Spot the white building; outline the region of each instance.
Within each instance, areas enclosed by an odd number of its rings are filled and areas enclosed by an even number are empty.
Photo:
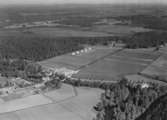
[[[74,70],[68,69],[64,67],[62,68],[55,68],[54,71],[56,73],[65,75],[66,77],[70,77],[74,74],[76,74],[80,71],[78,70]]]
[[[149,84],[145,83],[144,82],[141,86],[142,89],[147,88],[149,88]]]

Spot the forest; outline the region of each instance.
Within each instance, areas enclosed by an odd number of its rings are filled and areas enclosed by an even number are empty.
[[[167,94],[164,95],[160,97],[152,103],[148,109],[140,116],[137,118],[135,119],[138,120],[166,120],[167,116],[167,112],[166,114],[167,108]]]
[[[139,48],[144,48],[155,47],[159,47],[161,45],[165,45],[165,44],[167,41],[167,34],[166,32],[158,31],[152,31],[148,32],[144,32],[136,33],[132,35],[128,36],[122,38],[122,40],[126,45],[127,48],[134,48],[132,49]]]
[[[10,37],[5,37],[1,39],[0,48],[0,52],[1,58],[14,58],[25,59],[33,61],[38,61],[53,57],[64,54],[72,52],[83,48],[83,44],[87,44],[94,45],[98,44],[107,45],[110,40],[111,42],[113,38],[111,37],[89,37],[91,38],[85,37],[65,37],[55,38],[43,37],[32,35],[31,36],[27,35],[20,35],[22,36]]]
[[[130,84],[125,80],[121,80],[120,82],[105,89],[105,91],[101,96],[101,101],[93,108],[97,111],[97,115],[94,120],[143,120],[160,120],[160,116],[161,116],[161,120],[165,120],[166,112],[166,100],[166,93],[167,87],[165,86],[159,86],[155,84],[150,85],[150,87],[146,88],[142,88],[141,85],[136,85]],[[138,116],[142,115],[141,116],[141,117]],[[159,96],[164,96],[162,97]],[[157,113],[155,114],[152,113]]]
[[[123,16],[115,17],[113,18],[118,20],[125,21],[129,21],[131,22],[130,25],[137,26],[141,26],[147,28],[158,30],[167,30],[167,21],[166,16],[162,15],[157,13],[157,15],[151,15],[143,14],[135,15]]]

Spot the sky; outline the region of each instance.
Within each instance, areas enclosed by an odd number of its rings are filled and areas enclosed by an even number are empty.
[[[90,4],[88,3],[93,4],[93,3],[97,4],[101,4],[105,3],[103,4],[109,3],[111,4],[116,3],[141,3],[139,4],[144,3],[166,3],[167,5],[167,0],[0,0],[0,5],[17,4],[60,4],[75,3],[80,4],[84,3],[85,4]]]

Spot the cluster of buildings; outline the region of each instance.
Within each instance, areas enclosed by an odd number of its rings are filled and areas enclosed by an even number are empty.
[[[73,70],[63,67],[61,68],[52,68],[51,70],[55,71],[53,72],[61,75],[65,75],[64,76],[69,78],[72,77],[73,74],[76,74],[80,71],[78,70]]]

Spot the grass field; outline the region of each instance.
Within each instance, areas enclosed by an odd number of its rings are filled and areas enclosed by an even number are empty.
[[[153,51],[153,49],[124,49],[123,51],[117,52],[121,49],[117,48],[102,47],[96,46],[91,52],[85,53],[81,53],[83,54],[72,56],[74,55],[68,54],[64,55],[53,58],[40,62],[41,65],[49,67],[64,67],[75,70],[80,70],[77,74],[73,75],[73,77],[86,79],[107,80],[113,80],[118,79],[125,75],[130,74],[135,74],[142,71],[144,69],[161,55],[161,53],[159,52]]]
[[[103,32],[96,32],[87,30],[87,31],[79,29],[71,28],[66,28],[50,27],[41,27],[39,28],[33,28],[24,30],[18,29],[4,30],[0,30],[0,37],[7,36],[9,35],[10,36],[26,35],[30,35],[30,37],[33,33],[34,34],[38,36],[49,37],[55,38],[56,37],[101,37],[112,36],[112,34],[110,34]],[[23,32],[26,31],[28,32]]]
[[[84,31],[79,29],[75,29],[71,28],[72,29],[68,28],[55,28],[49,27],[51,28],[34,28],[29,30],[38,35],[44,36],[57,37],[101,37],[108,36],[112,36],[112,34],[110,34],[103,32],[98,32],[88,31]]]
[[[108,55],[108,56],[103,58],[103,59],[96,62],[82,69],[75,75],[72,76],[74,77],[86,79],[106,80],[116,80],[123,77],[124,75],[131,74],[135,74],[142,71],[144,69],[151,63],[156,59],[159,57],[160,53],[158,52],[154,52],[153,50],[139,49],[134,50],[128,49],[124,49],[124,50],[115,54]]]
[[[78,95],[64,100],[60,100],[59,102],[55,102],[58,100],[56,100],[57,96],[53,96],[51,97],[55,99],[55,101],[54,103],[37,106],[21,110],[14,111],[9,113],[0,114],[0,120],[92,120],[92,119],[95,115],[95,114],[92,110],[92,105],[95,105],[99,100],[100,96],[103,91],[99,89],[92,88],[88,88],[80,87],[81,88],[76,88],[77,94]],[[59,92],[63,94],[63,93],[67,94],[69,93],[67,90],[71,89],[70,86],[66,85],[68,86],[65,85],[61,91],[61,88]],[[38,103],[40,101],[39,99]]]
[[[25,30],[17,29],[4,30],[0,30],[0,37],[6,36],[8,35],[13,36],[25,34],[23,35],[29,35],[34,34],[38,36],[49,37],[53,37],[51,38],[58,37],[103,37],[117,35],[123,35],[130,34],[136,32],[146,32],[151,30],[140,27],[135,27],[120,25],[97,25],[87,30],[83,30],[79,28],[75,28],[59,27],[48,27],[30,28]],[[28,31],[27,33],[22,31]]]
[[[143,74],[154,77],[158,76],[159,78],[164,80],[167,81],[167,55],[164,55],[159,58],[149,66],[141,72]]]
[[[98,26],[94,26],[92,29],[93,31],[102,32],[108,33],[116,35],[124,35],[131,34],[135,32],[147,32],[151,30],[140,27],[134,27],[126,25],[96,25]]]
[[[57,68],[61,67],[65,67],[71,69],[79,69],[79,68],[88,64],[95,60],[100,58],[108,54],[113,53],[119,49],[108,48],[104,47],[105,48],[101,47],[94,47],[91,51],[86,53],[82,53],[79,55],[71,55],[71,53],[64,55],[56,57],[40,62],[40,64],[47,67],[53,67],[51,68],[59,67]]]
[[[75,96],[74,89],[73,87],[69,85],[63,84],[61,87],[61,89],[59,89],[52,91],[44,93],[43,94],[44,96],[49,98],[53,100],[55,102],[60,102],[60,101],[68,99]]]
[[[52,101],[48,99],[41,95],[33,95],[31,96],[15,100],[10,101],[8,102],[4,102],[1,104],[0,105],[1,106],[0,109],[0,113],[3,113],[10,112],[22,109],[24,109],[35,106],[46,104],[51,103]]]
[[[95,46],[92,51],[87,53],[83,53],[79,55],[74,55],[68,54],[49,59],[44,61],[40,62],[41,65],[54,68],[55,67],[64,67],[75,70],[79,70],[80,71],[76,74],[72,76],[76,78],[86,79],[107,80],[116,80],[123,77],[124,75],[135,74],[142,71],[143,70],[160,56],[162,53],[158,51],[154,51],[154,49],[153,48],[147,49],[126,49],[122,50],[119,48],[115,48],[103,47]]]

